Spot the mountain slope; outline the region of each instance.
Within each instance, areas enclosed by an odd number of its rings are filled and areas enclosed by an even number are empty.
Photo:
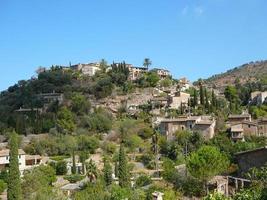
[[[220,90],[224,89],[227,85],[231,85],[235,84],[236,80],[238,79],[241,85],[242,85],[249,82],[256,82],[262,77],[267,75],[267,60],[263,61],[261,61],[251,62],[238,67],[236,67],[224,73],[219,74],[211,76],[210,78],[204,80],[204,84],[208,86],[208,87],[212,87]]]

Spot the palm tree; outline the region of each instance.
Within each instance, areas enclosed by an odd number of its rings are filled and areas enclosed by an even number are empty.
[[[148,68],[152,63],[152,62],[149,58],[145,58],[143,64],[143,66],[147,68],[148,70]]]
[[[94,182],[97,178],[98,174],[96,165],[95,164],[92,160],[91,158],[88,164],[87,162],[86,168],[87,170],[87,177],[89,178],[89,182]]]

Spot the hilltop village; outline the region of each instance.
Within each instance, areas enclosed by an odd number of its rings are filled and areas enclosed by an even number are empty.
[[[103,58],[100,62],[70,64],[66,66],[38,67],[35,76],[28,80],[22,80],[1,93],[0,100],[0,191],[5,199],[8,180],[7,174],[12,162],[12,142],[17,141],[17,156],[23,199],[85,199],[100,200],[104,199],[119,200],[124,199],[135,200],[218,199],[239,199],[266,199],[267,139],[267,82],[265,76],[253,83],[242,83],[236,78],[235,84],[226,85],[223,91],[201,79],[192,83],[185,77],[175,79],[166,67],[154,67],[150,58],[145,58],[141,68],[124,62],[108,64]]]

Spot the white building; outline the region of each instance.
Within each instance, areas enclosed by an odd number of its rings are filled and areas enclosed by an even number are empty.
[[[0,150],[0,170],[2,170],[8,167],[9,167],[10,158],[9,154],[10,150],[8,149],[2,149],[4,150]],[[26,155],[24,151],[21,149],[19,149],[18,154],[19,165],[19,169],[21,173],[22,174],[26,167],[26,158],[25,160]]]
[[[26,153],[21,149],[19,149],[18,152],[19,168],[21,175],[23,174],[24,170],[30,169],[33,167],[38,166],[41,164],[42,160],[41,156],[37,155],[26,155]],[[9,167],[10,159],[9,152],[11,151],[8,149],[3,149],[1,150],[0,151],[0,170],[3,170]]]
[[[96,72],[100,70],[100,63],[88,63],[84,64],[78,63],[80,64],[72,65],[71,68],[78,71],[79,71],[83,74],[89,76],[94,76]]]
[[[180,78],[178,81],[178,84],[180,91],[184,91],[190,88],[190,81],[186,79],[188,78],[183,77],[184,78]]]

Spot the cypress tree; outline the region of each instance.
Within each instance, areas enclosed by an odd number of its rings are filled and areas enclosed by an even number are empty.
[[[184,114],[184,111],[182,102],[181,101],[180,108],[180,113],[183,114]]]
[[[209,101],[207,91],[207,89],[205,89],[205,107],[208,112],[209,112],[209,106],[210,108],[209,104]]]
[[[106,186],[108,186],[112,184],[112,168],[108,160],[105,158],[104,161],[104,167],[103,169],[104,179]]]
[[[212,106],[213,112],[217,107],[217,100],[213,89],[212,92]]]
[[[194,89],[193,100],[193,107],[196,107],[198,103],[198,100],[197,91],[198,90]]]
[[[204,105],[204,92],[202,84],[200,84],[200,104],[203,105]]]
[[[26,127],[25,126],[26,123],[25,122],[24,116],[20,114],[18,114],[16,118],[16,129],[15,129],[18,134],[25,134]]]
[[[119,162],[118,171],[119,185],[122,187],[128,187],[130,185],[129,174],[128,170],[126,154],[124,149],[123,144],[120,145],[119,156]]]
[[[11,135],[9,143],[10,148],[10,152],[9,154],[10,160],[8,178],[7,200],[21,200],[22,198],[21,188],[20,177],[19,165],[18,152],[18,138],[16,133],[14,131]]]
[[[73,163],[72,169],[71,167],[72,174],[76,174],[76,166],[75,153],[73,149],[72,159],[73,161],[72,165]]]
[[[115,161],[115,165],[114,169],[115,177],[118,177],[118,163],[119,162]]]

